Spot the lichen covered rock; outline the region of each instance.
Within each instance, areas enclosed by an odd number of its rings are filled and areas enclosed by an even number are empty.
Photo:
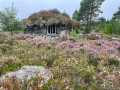
[[[20,70],[13,72],[8,73],[2,76],[0,79],[2,82],[6,77],[6,76],[10,78],[13,78],[11,77],[16,76],[19,81],[20,81],[25,78],[27,79],[25,80],[30,80],[32,76],[33,77],[37,77],[37,75],[40,76],[45,79],[46,82],[51,76],[50,72],[51,74],[51,72],[46,69],[42,66],[23,66]]]

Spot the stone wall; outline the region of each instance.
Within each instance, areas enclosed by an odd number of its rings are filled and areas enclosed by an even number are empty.
[[[33,34],[33,36],[37,38],[41,38],[47,40],[51,40],[59,38],[59,35],[57,34],[53,35],[49,35],[45,34],[47,35],[41,34]]]

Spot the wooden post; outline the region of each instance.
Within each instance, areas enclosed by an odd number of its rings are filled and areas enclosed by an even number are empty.
[[[52,26],[52,35],[53,33],[53,24]]]
[[[55,35],[56,33],[56,24],[55,26]]]
[[[52,33],[52,25],[51,27],[51,35]]]
[[[48,35],[48,30],[49,30],[47,25],[47,33]]]
[[[50,27],[50,35],[51,33],[51,25]]]

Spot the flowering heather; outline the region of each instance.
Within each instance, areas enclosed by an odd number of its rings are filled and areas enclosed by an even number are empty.
[[[63,34],[65,35],[62,35],[62,40],[64,41],[68,39],[68,38],[67,34]]]
[[[0,33],[0,77],[8,72],[12,72],[17,70],[21,68],[22,66],[27,65],[32,65],[43,66],[51,71],[53,75],[51,79],[46,83],[43,82],[38,79],[40,78],[36,78],[31,81],[26,82],[28,81],[23,80],[22,79],[23,83],[17,83],[18,87],[21,86],[24,88],[33,89],[38,88],[35,90],[52,90],[50,89],[57,90],[71,89],[75,90],[84,89],[82,90],[89,89],[97,89],[105,89],[119,90],[120,88],[119,84],[120,80],[120,41],[111,41],[102,39],[98,40],[77,40],[76,41],[74,37],[69,37],[65,36],[60,39],[52,40],[44,40],[39,38],[35,38],[31,35],[27,34],[16,34],[12,35]],[[11,87],[15,89],[15,87],[16,83],[7,84],[9,83],[2,81],[0,83],[0,88]],[[11,82],[12,78],[8,81]],[[14,79],[15,75],[13,75]]]
[[[68,39],[74,42],[75,42],[75,37],[69,37]]]
[[[20,34],[15,34],[11,35],[7,33],[0,33],[0,36],[5,36],[3,37],[11,38],[9,37],[16,39],[24,39],[29,38],[33,38],[33,36],[28,34],[18,33]]]

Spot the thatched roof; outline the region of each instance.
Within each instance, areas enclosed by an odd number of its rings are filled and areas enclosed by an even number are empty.
[[[46,10],[48,11],[44,10],[36,13],[34,13],[28,17],[28,18],[23,20],[23,23],[28,26],[31,27],[34,25],[38,26],[42,26],[40,25],[45,24],[47,26],[49,26],[53,24],[65,24],[69,29],[73,27],[79,27],[79,25],[80,25],[78,21],[74,20],[71,19],[68,14],[64,13],[62,13],[56,9],[51,9],[53,10]]]

